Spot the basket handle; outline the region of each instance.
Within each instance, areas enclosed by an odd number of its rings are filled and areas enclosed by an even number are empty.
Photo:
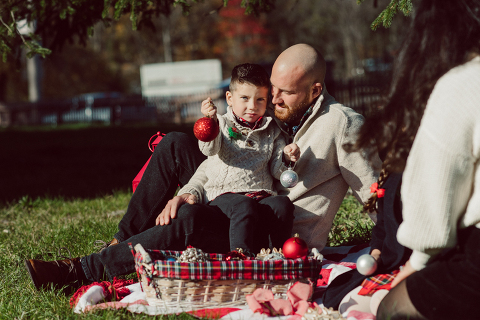
[[[149,254],[148,254],[140,243],[137,243],[134,248],[136,252],[141,254],[143,258],[143,262],[147,264],[149,264],[153,261],[152,260]]]

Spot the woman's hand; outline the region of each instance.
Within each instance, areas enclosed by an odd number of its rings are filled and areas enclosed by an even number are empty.
[[[380,257],[381,253],[382,252],[378,249],[373,249],[371,253],[369,254],[373,257],[374,257],[375,260],[378,261]]]
[[[196,203],[196,196],[192,194],[187,193],[179,196],[175,196],[175,197],[168,201],[165,207],[156,219],[156,225],[166,225],[170,223],[170,220],[176,218],[177,212],[180,207],[185,203],[194,204]]]
[[[216,119],[217,109],[212,100],[209,96],[208,98],[203,101],[202,102],[201,111],[204,116],[207,116],[213,118],[215,121]]]
[[[409,276],[417,271],[411,266],[410,261],[407,261],[405,265],[396,276],[391,285],[391,289],[392,288],[394,287]]]
[[[286,160],[290,161],[295,162],[299,159],[300,155],[300,150],[297,144],[293,143],[292,143],[284,147],[284,153]]]

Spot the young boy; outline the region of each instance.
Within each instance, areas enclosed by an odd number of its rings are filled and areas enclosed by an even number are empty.
[[[294,207],[288,197],[276,195],[273,185],[273,177],[278,179],[286,168],[283,158],[287,161],[296,161],[301,153],[295,143],[287,146],[279,128],[272,117],[265,114],[267,105],[270,82],[268,74],[261,66],[247,63],[235,67],[232,71],[231,83],[226,95],[228,109],[225,115],[217,117],[217,111],[210,98],[203,101],[201,109],[202,113],[217,119],[220,129],[218,136],[211,142],[199,142],[200,150],[209,158],[203,163],[205,175],[196,173],[178,194],[194,194],[196,204],[187,204],[181,207],[182,210],[212,210],[224,213],[230,220],[229,234],[231,251],[241,248],[244,252],[253,253],[269,246],[269,235],[272,247],[280,248],[291,235]]]

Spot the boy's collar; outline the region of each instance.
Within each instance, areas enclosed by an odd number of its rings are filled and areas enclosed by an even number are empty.
[[[250,123],[246,120],[236,115],[233,111],[233,109],[232,108],[232,113],[234,117],[234,118],[238,124],[244,127],[247,127],[253,130],[259,127],[260,126],[263,119],[263,116],[259,117],[253,124]]]

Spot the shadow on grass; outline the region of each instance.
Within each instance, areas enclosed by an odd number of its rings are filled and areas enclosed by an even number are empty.
[[[118,190],[131,190],[131,182],[147,160],[151,154],[147,146],[149,138],[158,131],[164,132],[179,131],[193,135],[192,129],[193,125],[156,124],[137,126],[105,126],[101,125],[87,126],[70,126],[48,129],[44,127],[0,130],[0,205],[15,202],[27,195],[31,200],[38,197],[87,198],[91,198],[111,193]]]

